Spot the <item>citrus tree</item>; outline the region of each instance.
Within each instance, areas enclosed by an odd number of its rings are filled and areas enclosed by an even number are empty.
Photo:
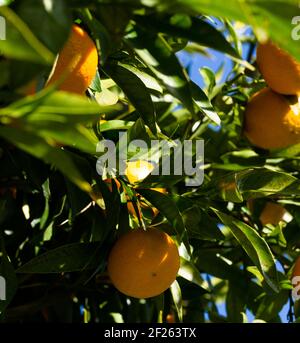
[[[299,6],[296,0],[241,1],[143,0],[7,0],[0,2],[0,221],[0,314],[4,322],[194,322],[246,322],[253,319],[266,322],[295,321],[299,318],[297,279],[300,275],[299,245],[300,241],[300,178],[299,174],[300,126],[298,97],[300,92]],[[201,64],[202,83],[193,82],[189,66],[184,67],[181,58],[184,52],[192,59],[215,58],[215,51],[229,61],[230,70],[216,60],[219,67],[213,70]],[[114,160],[109,146],[114,146],[114,153],[127,152],[127,157]],[[186,163],[188,157],[195,167],[192,174],[187,172]],[[189,142],[191,150],[181,151],[184,142]],[[138,141],[146,143],[143,147],[130,144]],[[200,151],[195,148],[198,141],[203,145]],[[152,145],[153,140],[165,145]],[[165,168],[166,160],[171,167]]]

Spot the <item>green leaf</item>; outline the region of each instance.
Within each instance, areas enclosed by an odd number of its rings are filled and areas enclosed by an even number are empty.
[[[93,16],[87,7],[83,9],[82,9],[81,13],[83,17],[85,22],[93,33],[93,37],[95,40],[96,44],[100,49],[100,58],[101,56],[100,63],[104,65],[112,49],[112,43],[111,38],[107,29],[102,23]],[[81,6],[82,8],[82,3]]]
[[[190,41],[192,41],[204,46],[226,53],[239,59],[238,53],[235,50],[219,31],[209,23],[199,18],[192,17],[182,14],[176,14],[172,16],[161,15],[159,16],[155,15],[143,16],[135,16],[134,20],[150,31],[162,32],[174,37],[184,38]]]
[[[176,56],[166,41],[162,36],[147,32],[141,28],[136,27],[136,33],[126,37],[126,40],[135,48],[137,53],[140,57],[168,90],[175,98],[179,99],[186,108],[192,113],[194,113],[194,107],[189,84],[189,79],[187,74],[180,64]]]
[[[229,322],[238,323],[242,323],[243,321],[243,317],[242,312],[244,312],[247,299],[247,294],[244,287],[240,287],[233,282],[229,280],[228,290],[226,300],[226,310]]]
[[[79,149],[90,154],[95,154],[98,141],[96,137],[84,126],[79,124],[75,125],[66,126],[65,124],[56,122],[46,121],[41,120],[40,122],[29,123],[23,126],[27,131],[32,133],[37,132],[39,136],[47,140],[51,139],[57,144],[62,146],[67,145],[71,147]]]
[[[137,189],[137,192],[143,196],[156,208],[165,216],[176,232],[178,236],[180,241],[183,241],[189,253],[190,252],[190,248],[186,234],[186,230],[181,214],[178,209],[175,202],[168,196],[162,193],[153,190],[147,189]]]
[[[62,92],[49,93],[46,91],[35,96],[26,98],[16,102],[9,106],[0,110],[0,121],[7,123],[13,123],[13,125],[39,136],[47,140],[51,140],[59,145],[68,145],[91,154],[95,154],[98,141],[97,137],[81,123],[94,122],[100,119],[101,112],[110,113],[117,113],[119,105],[111,106],[99,106],[96,102],[91,102],[80,96],[73,95]]]
[[[66,124],[67,123],[84,123],[99,119],[102,113],[117,114],[121,109],[120,105],[108,106],[101,106],[95,102],[92,102],[81,96],[60,91],[61,92],[54,92],[50,89],[47,89],[33,96],[27,97],[15,102],[8,106],[0,109],[0,121],[2,116],[13,118],[18,118],[26,116],[26,120],[33,122],[43,120],[54,121]]]
[[[270,152],[271,157],[278,158],[291,158],[299,156],[300,152],[300,145],[299,143],[280,149],[275,149]]]
[[[189,237],[194,238],[206,240],[212,240],[212,241],[225,239],[222,233],[218,228],[217,224],[207,213],[199,208],[199,206],[194,206],[187,209],[182,212],[182,217],[185,225],[188,231]]]
[[[10,58],[14,58],[20,60],[24,60],[33,62],[41,64],[49,65],[54,62],[55,56],[47,47],[36,38],[34,34],[23,20],[13,11],[8,7],[3,7],[3,5],[0,9],[0,15],[6,19],[6,40],[0,40],[0,51],[6,56]]]
[[[220,195],[223,200],[228,201],[240,203],[244,200],[241,193],[239,191],[236,182],[236,174],[231,174],[223,177],[221,181],[214,182],[214,187],[218,189]]]
[[[164,302],[164,294],[157,295],[159,296],[154,297],[154,303],[155,303],[158,314],[158,316],[157,323],[161,323],[163,322],[163,318]]]
[[[256,313],[256,318],[259,319],[267,321],[267,322],[275,318],[287,302],[289,297],[289,291],[284,290],[286,291],[282,291],[278,294],[265,294],[265,295],[260,303]]]
[[[66,272],[81,271],[98,267],[102,260],[96,258],[99,253],[99,243],[72,243],[49,251],[41,255],[34,258],[16,270],[17,273],[57,273]]]
[[[211,120],[216,124],[219,125],[221,124],[221,120],[220,118],[214,109],[210,101],[206,95],[199,86],[198,86],[193,82],[191,80],[190,84],[193,98],[199,110]]]
[[[278,196],[285,196],[292,197],[300,194],[300,180],[290,174],[281,171],[277,171],[270,169],[257,167],[233,173],[228,174],[222,177],[222,179],[212,181],[207,190],[211,192],[212,196],[216,195],[221,196],[223,200],[240,203],[246,200],[254,198],[265,197],[274,195]]]
[[[204,14],[219,17],[224,17],[231,20],[237,20],[252,25],[256,34],[260,37],[264,37],[265,33],[270,35],[271,39],[276,42],[296,57],[300,62],[300,50],[298,42],[291,39],[292,30],[296,27],[291,25],[292,19],[297,16],[299,9],[297,0],[270,0],[266,1],[260,0],[245,1],[237,0],[232,0],[228,3],[221,0],[207,1],[209,0],[176,0],[172,1],[166,0],[154,0],[145,2],[148,7],[155,7],[159,11],[163,11],[171,13]],[[128,3],[141,4],[140,0],[117,0],[118,3]]]
[[[178,275],[183,278],[195,284],[205,291],[206,292],[210,291],[209,290],[208,286],[202,278],[199,271],[196,266],[192,262],[185,259],[181,257],[180,268]]]
[[[79,189],[72,183],[67,180],[66,179],[67,194],[70,205],[71,210],[72,220],[85,208],[89,205],[91,201],[90,197]]]
[[[179,321],[182,322],[183,318],[183,306],[182,301],[181,290],[179,285],[177,281],[174,281],[170,288],[173,299],[177,313]]]
[[[243,272],[235,266],[229,263],[221,254],[219,249],[209,249],[201,248],[203,249],[198,249],[193,253],[195,263],[197,267],[201,272],[210,274],[217,277],[221,279],[229,280],[233,280],[233,282],[240,283],[244,276]]]
[[[69,36],[72,23],[72,19],[71,12],[64,1],[58,0],[37,1],[35,0],[27,0],[25,1],[18,1],[16,8],[16,11],[20,17],[28,26],[37,38],[41,42],[51,51],[55,54],[59,52]]]
[[[102,132],[103,132],[114,130],[118,130],[116,131],[130,129],[134,124],[134,122],[130,122],[121,120],[110,120],[106,122],[105,122],[100,125],[101,131]]]
[[[130,128],[128,131],[128,141],[130,142],[134,140],[142,140],[147,143],[148,146],[150,146],[151,140],[150,142],[150,137],[148,133],[144,123],[142,119],[140,117]],[[142,150],[141,153],[142,154],[144,153],[143,149],[140,150]],[[122,142],[120,142],[119,143],[122,147]],[[133,152],[135,152],[134,150],[133,148]]]
[[[216,85],[216,76],[214,72],[208,67],[204,66],[205,67],[201,67],[199,71],[205,84],[207,89],[207,93],[210,94],[213,90]]]
[[[249,21],[250,24],[254,25],[254,29],[258,32],[263,27],[265,31],[267,31],[271,39],[287,51],[291,53],[300,62],[300,51],[298,42],[292,39],[292,30],[297,27],[291,25],[292,19],[299,14],[299,2],[296,0],[292,0],[282,1],[284,0],[262,1],[256,0],[254,8],[248,4],[248,11],[252,10],[252,15],[255,13],[257,17],[253,20]]]
[[[270,249],[268,245],[264,239],[260,236],[256,230],[244,223],[238,220],[231,216],[225,214],[215,209],[213,209],[224,225],[226,225],[231,231],[233,235],[246,252],[249,257],[262,273],[268,285],[276,292],[280,290],[277,271],[274,258]]]
[[[257,167],[261,166],[261,167],[265,165],[265,158],[262,156],[260,156],[252,150],[248,149],[239,149],[241,150],[226,153],[223,155],[221,157],[223,164],[218,165],[214,164],[215,168],[219,167],[226,170],[232,169],[233,171],[245,170],[245,168]],[[228,166],[232,166],[229,169]]]
[[[155,91],[161,93],[163,93],[163,89],[162,89],[161,85],[156,78],[151,75],[150,75],[142,68],[138,68],[131,65],[122,63],[122,66],[130,71],[140,78],[147,88],[151,91]]]
[[[254,168],[256,169],[251,169],[237,173],[235,176],[238,192],[242,194],[244,199],[250,198],[254,196],[266,196],[274,194],[287,195],[293,195],[300,194],[300,181],[295,177],[287,173],[264,168]]]
[[[49,217],[49,202],[51,195],[51,193],[49,185],[49,179],[47,179],[42,186],[44,198],[45,200],[45,205],[44,209],[43,214],[40,219],[40,228],[43,229],[44,229],[46,224]]]
[[[0,129],[0,136],[11,142],[17,146],[21,149],[34,156],[43,160],[44,162],[52,164],[57,168],[64,174],[81,189],[86,192],[91,193],[92,191],[90,184],[84,180],[75,166],[73,162],[66,153],[62,150],[49,145],[45,140],[38,136],[23,130],[10,127],[6,127],[2,126]]]
[[[145,122],[155,135],[157,131],[156,126],[155,109],[149,92],[142,80],[133,73],[127,69],[119,65],[115,64],[108,64],[105,69],[109,75],[117,84],[124,92]]]

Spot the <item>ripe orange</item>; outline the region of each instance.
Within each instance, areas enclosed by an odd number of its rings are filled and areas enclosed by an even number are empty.
[[[260,222],[264,225],[270,224],[274,225],[278,225],[281,220],[282,222],[284,215],[286,212],[285,208],[280,204],[268,201],[265,205],[262,210],[259,217]],[[253,213],[254,211],[254,206],[255,200],[250,198],[247,202],[247,206],[249,210]]]
[[[300,142],[300,115],[297,108],[291,107],[285,97],[274,92],[269,88],[265,88],[254,95],[250,100],[246,108],[244,120],[244,133],[251,143],[259,147],[267,149],[283,148]]]
[[[98,62],[98,56],[97,49],[94,43],[87,33],[82,28],[77,25],[73,25],[70,36],[68,40],[59,55],[52,74],[46,84],[49,85],[63,78],[63,82],[59,85],[59,89],[65,91],[78,94],[84,94],[91,83],[96,74]]]
[[[156,296],[164,292],[175,281],[180,265],[180,259],[178,249],[175,243],[169,235],[155,228],[148,228],[147,230],[139,229],[130,231],[119,238],[110,253],[108,261],[108,273],[114,286],[121,292],[129,296],[137,298],[147,298]]]
[[[257,48],[257,62],[260,70],[264,78],[268,84],[270,88],[279,93],[289,95],[300,94],[300,64],[293,57],[270,41],[264,44],[259,44]]]
[[[286,212],[283,206],[282,205],[271,202],[267,202],[259,218],[262,224],[263,225],[270,224],[274,225],[278,225],[281,220],[282,222],[283,217]]]

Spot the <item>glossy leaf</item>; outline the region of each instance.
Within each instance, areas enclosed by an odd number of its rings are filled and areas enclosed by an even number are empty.
[[[180,100],[187,109],[193,113],[194,109],[188,77],[171,48],[163,38],[156,34],[150,33],[136,26],[136,34],[131,36],[127,37],[128,42],[133,46],[140,57],[169,91],[173,96]]]
[[[21,149],[36,157],[41,159],[47,163],[53,164],[57,168],[64,174],[81,189],[89,193],[93,193],[90,184],[82,178],[82,177],[72,161],[60,148],[56,148],[48,144],[46,140],[32,133],[29,133],[25,131],[8,127],[0,127],[0,136],[12,142]]]
[[[171,285],[171,291],[174,302],[177,312],[178,317],[180,322],[182,322],[183,316],[183,307],[181,294],[181,290],[179,285],[177,281],[173,281],[175,282]]]
[[[97,243],[74,243],[66,245],[60,247],[49,251],[41,255],[36,257],[30,261],[18,268],[16,272],[19,273],[56,273],[78,271],[82,271],[86,269],[95,268],[98,262],[95,258],[97,253],[99,252]]]
[[[279,291],[278,277],[274,258],[272,253],[269,247],[265,241],[258,233],[258,232],[251,227],[244,223],[215,209],[214,211],[223,223],[225,225],[230,229],[233,235],[246,252],[255,265],[257,266],[264,276],[265,280],[268,284],[275,292]]]
[[[106,65],[106,71],[110,76],[120,87],[122,89],[145,122],[149,127],[153,133],[156,133],[156,122],[154,105],[153,105],[150,94],[147,88],[141,79],[133,73],[127,69],[119,65],[111,65]]]
[[[150,30],[154,30],[158,32],[162,32],[173,36],[187,39],[187,40],[195,42],[201,45],[221,51],[237,58],[239,57],[238,53],[234,49],[219,31],[209,23],[199,18],[190,17],[186,15],[178,14],[171,16],[156,16],[152,15],[146,16],[135,16],[134,19],[141,25]]]
[[[193,1],[195,0],[178,0],[170,2],[169,0],[154,0],[147,3],[148,6],[155,7],[160,10],[171,12],[177,12],[205,14],[221,17],[225,17],[231,20],[237,20],[252,25],[259,36],[263,31],[269,35],[276,42],[300,60],[300,54],[299,46],[296,41],[293,41],[291,36],[292,30],[296,27],[291,26],[291,22],[298,12],[298,0],[271,0],[267,1],[255,0],[248,2],[236,0],[232,0],[226,3],[222,0],[209,1],[205,0]],[[142,2],[133,0],[132,2],[137,4]],[[118,0],[121,2],[127,2],[123,0]]]
[[[189,244],[187,238],[186,231],[182,217],[173,200],[168,196],[162,193],[153,190],[147,189],[138,189],[138,192],[142,195],[167,218],[170,223],[180,238],[185,244],[189,252],[189,248],[190,250]]]
[[[16,59],[29,61],[42,64],[52,64],[54,61],[55,55],[41,42],[38,39],[23,20],[11,9],[7,7],[0,7],[0,15],[5,18],[6,22],[6,40],[0,40],[0,49],[5,56]]]
[[[208,286],[202,278],[199,271],[195,265],[190,261],[187,260],[183,258],[181,258],[180,271],[179,269],[178,275],[187,280],[195,284],[207,292],[209,290]]]

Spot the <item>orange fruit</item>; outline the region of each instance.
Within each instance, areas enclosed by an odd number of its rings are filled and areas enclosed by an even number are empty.
[[[77,25],[73,25],[72,28],[71,33],[67,41],[59,55],[52,74],[48,80],[47,85],[52,84],[57,81],[63,79],[62,83],[59,85],[59,89],[65,91],[78,94],[84,94],[94,78],[96,74],[98,63],[98,56],[97,49],[93,41],[85,31]]]
[[[156,296],[164,292],[175,281],[180,265],[180,259],[178,249],[172,238],[167,234],[155,228],[148,228],[147,230],[139,229],[133,230],[125,234],[119,238],[113,247],[109,255],[108,262],[108,273],[114,286],[121,292],[126,295],[138,298],[147,298]]]
[[[270,88],[264,88],[253,96],[250,100],[246,108],[244,119],[244,133],[251,143],[261,148],[268,149],[283,148],[300,142],[300,115],[297,108],[289,104],[285,97],[272,91]]]
[[[270,88],[279,93],[289,95],[300,94],[300,65],[291,55],[280,48],[270,41],[263,44],[259,44],[257,48],[257,62],[262,75],[266,81]]]
[[[278,225],[281,220],[282,222],[285,212],[286,214],[286,212],[285,208],[281,205],[270,201],[265,204],[260,214],[259,219],[263,226],[268,225],[266,224]],[[254,204],[255,200],[250,198],[247,202],[247,206],[249,210],[253,213],[254,211]]]
[[[261,213],[259,218],[262,224],[263,225],[270,224],[274,225],[278,225],[281,220],[282,222],[283,217],[286,212],[284,207],[282,205],[271,202],[267,202],[262,212]]]

